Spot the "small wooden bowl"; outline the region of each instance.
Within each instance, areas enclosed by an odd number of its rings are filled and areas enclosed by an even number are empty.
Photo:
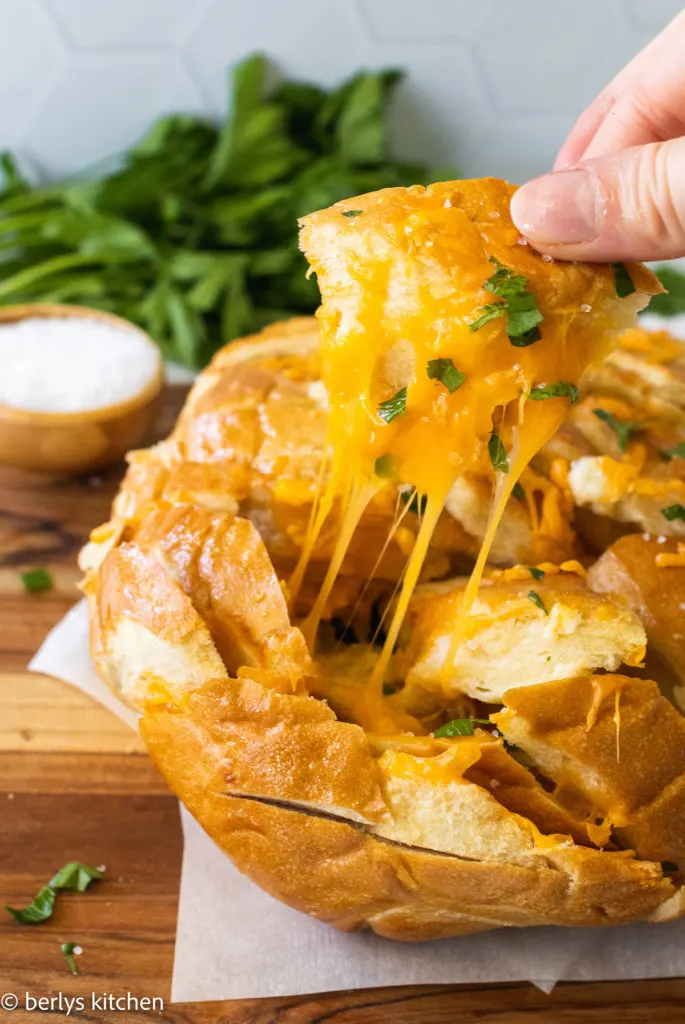
[[[32,411],[14,408],[0,403],[0,463],[23,469],[56,474],[80,474],[95,470],[120,459],[131,449],[140,446],[150,433],[159,413],[164,376],[163,362],[157,346],[145,332],[125,319],[86,307],[45,303],[0,308],[0,325],[37,317],[58,318],[87,317],[138,332],[154,348],[158,358],[158,372],[140,393],[125,401],[106,407],[71,413]]]

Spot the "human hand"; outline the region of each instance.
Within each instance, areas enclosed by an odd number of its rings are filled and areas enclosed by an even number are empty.
[[[685,256],[685,10],[616,76],[580,117],[559,153],[553,172],[528,182],[514,196],[511,207],[512,219],[527,240],[537,249],[558,258],[609,261],[654,260]]]

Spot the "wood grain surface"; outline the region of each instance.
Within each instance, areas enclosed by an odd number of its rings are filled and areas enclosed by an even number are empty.
[[[47,632],[77,599],[75,555],[91,527],[104,519],[122,472],[119,466],[96,478],[65,481],[31,476],[0,468],[0,903],[23,907],[60,866],[72,859],[107,867],[106,879],[84,894],[64,893],[50,922],[22,927],[0,910],[0,995],[17,994],[19,1009],[0,1012],[0,1018],[18,1024],[71,1020],[136,1024],[154,1019],[182,1024],[531,1024],[668,1024],[685,1021],[685,980],[559,985],[549,997],[529,985],[412,987],[355,991],[303,997],[197,1004],[169,1004],[182,845],[177,804],[146,757],[139,741],[111,714],[62,682],[26,673],[25,666]],[[32,564],[49,566],[57,585],[51,592],[33,596],[24,593],[17,573]],[[164,1010],[107,1009],[106,995],[125,999],[162,999]],[[79,977],[72,977],[59,947],[66,940],[80,944]],[[163,432],[172,421],[184,396],[178,388],[167,392]],[[26,994],[56,1000],[53,1011],[23,1009]],[[68,1000],[80,996],[85,1005],[67,1014]]]

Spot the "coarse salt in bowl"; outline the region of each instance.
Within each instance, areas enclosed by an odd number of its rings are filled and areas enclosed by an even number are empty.
[[[164,368],[158,348],[144,331],[117,316],[84,307],[49,304],[37,304],[0,309],[0,448],[0,462],[25,469],[59,473],[84,473],[120,459],[126,452],[146,441],[159,410]]]
[[[159,355],[142,332],[98,318],[85,316],[44,317],[34,316],[10,323],[0,323],[0,403],[13,408],[41,412],[73,413],[101,409],[131,400],[156,379],[159,373]]]

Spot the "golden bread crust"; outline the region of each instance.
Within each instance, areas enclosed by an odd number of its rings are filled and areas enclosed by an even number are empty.
[[[134,539],[137,547],[157,558],[193,602],[194,607],[207,625],[228,671],[233,674],[242,666],[276,670],[300,676],[309,670],[310,658],[302,633],[291,625],[283,592],[258,532],[249,520],[212,512],[190,505],[179,504],[169,507],[151,507]],[[230,574],[222,570],[225,565],[231,565]],[[254,600],[245,600],[248,594],[254,595]]]
[[[640,534],[630,534],[616,541],[591,567],[588,574],[588,584],[597,592],[609,592],[621,598],[627,606],[639,616],[645,627],[650,655],[656,655],[660,663],[653,668],[660,682],[668,683],[669,674],[678,687],[675,696],[682,709],[682,693],[678,691],[685,686],[685,662],[683,655],[685,596],[685,564],[659,566],[657,560],[678,555],[678,544],[672,539],[649,537]],[[664,680],[664,667],[667,674]]]
[[[467,860],[415,849],[379,839],[358,826],[261,801],[227,796],[222,788],[222,753],[194,733],[178,733],[170,714],[158,708],[144,719],[144,736],[152,757],[179,797],[238,868],[273,895],[297,909],[349,931],[368,926],[380,934],[409,941],[460,934],[494,927],[557,924],[576,926],[615,924],[646,918],[675,894],[672,883],[662,877],[659,866],[626,859],[624,855],[577,849],[556,852],[548,865],[542,857],[535,868]]]
[[[341,273],[340,265],[334,259],[328,260],[338,243],[343,250],[346,246],[404,247],[408,227],[413,232],[431,228],[424,218],[440,220],[440,231],[431,236],[434,244],[422,272],[433,277],[437,288],[446,267],[457,265],[464,279],[455,301],[471,292],[478,292],[493,269],[487,264],[490,255],[528,280],[530,288],[551,314],[586,299],[588,304],[601,297],[616,298],[613,268],[608,264],[549,261],[522,240],[511,220],[510,202],[518,187],[495,177],[440,182],[425,186],[390,188],[347,199],[304,217],[301,222],[301,246],[319,275],[322,270],[336,275],[333,285],[343,293],[351,284]],[[629,264],[628,268],[637,290],[651,294],[663,291],[658,279],[641,264]],[[452,281],[445,281],[446,294],[452,295],[455,286]],[[343,217],[352,210],[362,212],[353,216]]]
[[[401,740],[378,757],[360,727],[339,721],[325,703],[307,695],[303,681],[312,667],[305,661],[298,679],[291,662],[242,668],[239,680],[215,669],[216,647],[196,610],[206,598],[206,580],[192,570],[175,579],[174,547],[192,553],[198,536],[195,512],[180,507],[161,512],[153,507],[141,524],[138,540],[121,542],[89,578],[87,586],[101,651],[95,652],[101,672],[111,682],[127,676],[124,696],[144,711],[140,729],[154,760],[179,796],[236,864],[267,890],[300,909],[346,928],[370,927],[393,938],[418,939],[508,925],[552,923],[596,925],[640,919],[663,910],[676,891],[659,866],[574,843],[591,843],[581,820],[553,803],[534,779],[485,733],[441,744],[426,737],[424,754],[403,753]],[[175,686],[171,669],[186,637],[199,631],[205,656],[204,678],[183,680],[184,660]],[[260,582],[268,605],[280,591],[277,581],[257,572],[266,555],[258,539],[241,547],[241,557]],[[216,535],[253,528],[244,521],[200,510],[201,522]],[[140,659],[130,645],[130,633],[120,642],[122,622],[135,629],[139,645],[158,654],[160,665],[152,686],[150,665]],[[213,564],[220,595],[233,572],[244,573],[247,567],[221,558]],[[244,610],[221,604],[214,636],[233,635],[227,624]],[[173,516],[174,527],[160,532],[162,516]],[[159,608],[176,610],[173,623]]]
[[[679,863],[685,859],[685,719],[660,692],[655,682],[623,676],[607,675],[551,682],[535,687],[519,688],[504,693],[505,710],[492,718],[506,737],[533,757],[544,773],[574,800],[583,799],[589,809],[612,826],[617,837],[646,859]]]

